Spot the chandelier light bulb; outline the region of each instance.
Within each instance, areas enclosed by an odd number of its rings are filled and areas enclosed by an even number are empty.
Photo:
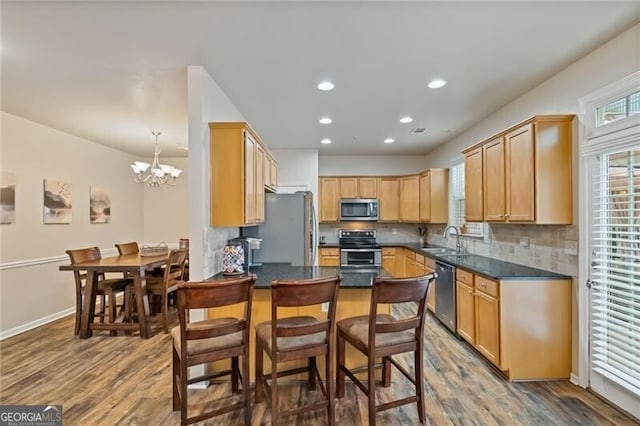
[[[162,133],[152,131],[152,133],[155,137],[154,150],[154,158],[152,164],[140,161],[134,161],[131,167],[135,175],[134,181],[137,183],[145,183],[147,186],[156,188],[163,184],[171,185],[172,186],[176,184],[178,178],[183,171],[170,165],[160,164],[159,157],[161,150],[158,145],[158,136]]]

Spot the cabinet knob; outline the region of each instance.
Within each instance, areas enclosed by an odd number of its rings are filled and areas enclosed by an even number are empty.
[[[470,290],[468,290],[468,294],[472,294],[473,292]]]
[[[486,283],[481,283],[481,287],[486,287]]]
[[[499,218],[503,218],[506,216],[502,214],[499,214],[498,216]]]
[[[505,218],[511,217],[510,216],[510,214],[505,214]]]

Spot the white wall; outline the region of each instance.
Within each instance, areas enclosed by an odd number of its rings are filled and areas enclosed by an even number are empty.
[[[222,260],[222,248],[228,239],[239,235],[238,228],[214,228],[209,226],[210,210],[210,175],[209,122],[226,121],[245,121],[245,119],[222,90],[202,66],[189,66],[187,74],[189,130],[189,183],[188,188],[190,252],[190,280],[196,280],[207,278],[221,270]]]
[[[425,169],[425,156],[319,156],[319,176],[367,176],[390,175],[400,175],[417,173]]]
[[[144,194],[143,198],[144,210],[143,222],[144,226],[141,244],[157,244],[163,241],[167,243],[170,247],[177,246],[180,238],[189,238],[188,193],[189,172],[188,168],[189,158],[169,158],[160,156],[161,164],[169,164],[184,171],[178,179],[175,186],[163,185],[157,188],[143,187]],[[144,161],[152,162],[152,158]]]
[[[318,193],[318,150],[284,150],[271,150],[272,153],[278,164],[278,187],[302,185],[314,193],[314,202],[317,201]]]
[[[0,338],[4,338],[69,313],[75,309],[74,281],[71,272],[59,272],[58,266],[69,262],[64,250],[98,245],[102,250],[115,251],[114,243],[141,239],[143,227],[143,189],[133,181],[129,164],[134,160],[133,156],[7,113],[1,112],[1,129],[0,170],[14,173],[16,177],[16,219],[14,224],[0,224]],[[43,225],[43,182],[45,178],[63,181],[72,184],[73,213],[72,224]],[[89,224],[89,190],[90,186],[101,186],[109,191],[111,203],[111,219],[109,224]]]

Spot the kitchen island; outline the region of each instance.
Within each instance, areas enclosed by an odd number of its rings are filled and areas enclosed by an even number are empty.
[[[384,268],[353,268],[293,266],[287,263],[266,263],[261,266],[253,268],[248,272],[257,275],[257,279],[253,296],[250,332],[250,380],[255,380],[255,324],[271,320],[271,282],[275,279],[313,279],[334,276],[340,273],[343,277],[338,296],[338,301],[336,311],[336,321],[350,317],[369,314],[370,307],[371,289],[375,277],[392,277]],[[325,316],[321,306],[308,306],[306,307],[280,308],[280,316],[304,315],[319,317]],[[239,305],[232,306],[209,310],[208,317],[234,316],[238,317],[242,315],[243,306]],[[363,365],[367,361],[359,352],[348,346],[347,355],[347,366],[352,367]],[[324,378],[324,359],[317,359],[320,374]],[[379,313],[390,313],[390,307],[386,305],[379,305]],[[231,278],[219,273],[209,279]],[[285,368],[296,366],[294,361],[283,366]],[[269,372],[270,364],[265,362],[265,372]],[[297,379],[306,379],[301,375],[291,377]],[[223,368],[214,364],[214,369]]]

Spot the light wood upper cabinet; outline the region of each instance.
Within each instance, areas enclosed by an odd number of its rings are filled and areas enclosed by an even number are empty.
[[[377,183],[378,179],[375,177],[359,177],[358,180],[358,193],[360,198],[368,198],[373,199],[378,197],[377,187]]]
[[[404,176],[400,178],[400,222],[418,223],[420,218],[419,185],[419,176]]]
[[[340,177],[340,198],[377,198],[377,177]]]
[[[210,221],[212,226],[222,226],[226,227],[256,225],[264,222],[265,161],[268,151],[257,135],[246,122],[234,122],[232,123],[210,123],[210,139],[211,191],[210,199],[211,205],[211,216]]]
[[[265,219],[265,167],[266,153],[264,149],[260,144],[256,144],[255,161],[255,208],[254,223],[263,223]]]
[[[321,177],[319,180],[319,222],[337,222],[339,219],[340,184],[340,179],[331,177]]]
[[[503,137],[499,137],[483,146],[483,178],[484,186],[483,190],[484,198],[484,219],[487,221],[505,221],[505,175],[504,162],[505,154]]]
[[[378,208],[379,212],[379,222],[398,222],[400,219],[400,179],[397,177],[381,177],[378,182],[379,196],[378,195],[379,204]]]
[[[423,223],[448,223],[449,189],[449,169],[430,169],[421,173],[419,177],[419,201],[420,205],[419,212],[419,221]]]
[[[465,176],[466,194],[472,194],[469,185],[477,184],[478,157],[477,150],[482,148],[482,169],[483,219],[489,222],[504,222],[550,224],[569,224],[573,223],[572,158],[571,154],[573,138],[572,131],[574,115],[561,115],[557,116],[536,116],[507,130],[484,142],[465,150]],[[471,202],[467,201],[467,221],[478,220],[477,198]]]
[[[483,166],[482,147],[479,147],[466,153],[464,165],[465,169],[465,220],[471,222],[481,222],[484,220],[483,211]]]
[[[266,189],[271,192],[277,192],[277,174],[278,170],[276,160],[268,153],[266,153],[264,169],[264,184]]]
[[[352,177],[346,178],[340,178],[340,198],[358,198],[358,178]]]

